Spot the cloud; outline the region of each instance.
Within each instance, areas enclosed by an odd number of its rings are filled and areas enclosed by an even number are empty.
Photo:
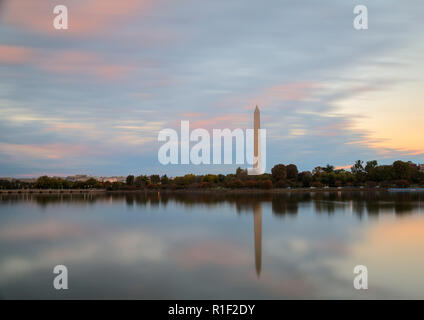
[[[268,167],[277,162],[293,162],[308,170],[321,163],[351,163],[353,154],[364,159],[399,157],[418,158],[422,151],[422,84],[423,29],[419,23],[424,9],[417,0],[406,7],[394,1],[364,1],[370,12],[378,12],[366,33],[352,29],[352,5],[344,2],[319,3],[303,0],[291,3],[271,0],[266,7],[255,1],[144,1],[64,1],[69,8],[71,29],[61,32],[52,28],[54,1],[9,0],[3,3],[0,34],[2,41],[0,88],[0,142],[14,145],[87,144],[94,150],[104,150],[102,161],[111,163],[113,155],[120,154],[119,164],[106,166],[101,170],[138,169],[136,162],[132,157],[143,155],[143,168],[157,169],[155,122],[163,122],[165,127],[179,126],[179,120],[188,119],[192,127],[221,128],[252,127],[251,111],[257,103],[261,109],[262,123],[269,139]],[[1,170],[22,173],[14,160],[9,162],[3,157]],[[88,167],[98,169],[98,158],[81,155],[80,160]],[[72,161],[69,168],[49,168],[54,172],[79,170]],[[144,120],[153,124],[149,129],[146,124],[124,122],[131,119]],[[28,172],[41,172],[42,168],[30,166],[33,161],[27,160]],[[165,170],[191,170],[168,166]]]
[[[352,130],[350,121],[347,119],[341,119],[339,118],[334,122],[324,126],[320,126],[316,128],[315,127],[315,131],[311,133],[319,136],[338,136],[349,130]]]
[[[0,44],[0,64],[13,65],[19,64],[33,67],[52,74],[65,75],[78,77],[81,81],[86,76],[94,77],[98,79],[115,80],[119,80],[134,70],[134,66],[127,62],[126,64],[107,61],[103,55],[88,51],[39,49],[20,46],[9,46]],[[136,67],[145,68],[148,64],[139,62]]]
[[[236,128],[241,128],[246,125],[251,118],[248,113],[240,113],[236,114],[226,114],[215,116],[210,116],[206,119],[198,119],[190,123],[190,128],[220,129],[231,128],[229,129]]]
[[[102,33],[106,36],[105,28],[120,20],[124,20],[131,19],[132,15],[138,12],[147,10],[154,2],[150,0],[128,0],[114,1],[92,0],[74,0],[70,2],[64,0],[61,4],[66,5],[68,9],[69,30],[63,31],[59,31],[53,28],[53,20],[55,16],[53,13],[54,6],[58,5],[57,1],[51,0],[45,0],[38,2],[30,0],[9,0],[4,2],[3,15],[3,20],[9,24],[21,27],[27,30],[56,35],[60,32],[68,34],[89,35],[96,33]]]
[[[281,84],[268,88],[264,89],[248,102],[248,106],[245,107],[250,109],[252,105],[269,106],[275,105],[277,103],[283,101],[305,101],[311,99],[314,91],[320,87],[319,83],[307,82],[296,82],[292,83],[285,83]]]
[[[88,75],[103,79],[116,80],[121,78],[133,69],[128,65],[112,63],[107,63],[97,54],[87,52],[75,51],[67,51],[65,52],[56,52],[46,59],[40,59],[40,61],[35,61],[35,66],[52,73],[80,76]]]
[[[12,65],[17,64],[21,64],[26,63],[30,61],[32,57],[32,50],[24,47],[15,46],[1,45],[0,43],[0,64],[10,64]]]
[[[336,170],[349,169],[352,167],[352,164],[348,165],[336,166],[335,168]]]
[[[28,157],[35,159],[60,159],[68,157],[74,157],[88,155],[93,153],[93,151],[89,146],[81,144],[59,144],[61,143],[43,144],[38,145],[32,144],[20,144],[0,143],[0,153],[6,154],[15,158]]]

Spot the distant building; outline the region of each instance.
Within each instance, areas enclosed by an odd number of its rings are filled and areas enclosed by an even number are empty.
[[[126,181],[126,177],[122,176],[114,176],[110,177],[99,177],[98,180],[104,183],[107,182],[112,183],[116,182],[120,182],[125,183]]]
[[[100,181],[104,183],[107,182],[111,183],[118,182],[117,178],[107,177],[100,177],[99,180]]]
[[[424,164],[419,164],[419,170],[420,172],[424,172]]]
[[[66,177],[66,180],[74,182],[84,182],[91,178],[93,178],[87,175],[73,175],[75,176],[70,176]]]

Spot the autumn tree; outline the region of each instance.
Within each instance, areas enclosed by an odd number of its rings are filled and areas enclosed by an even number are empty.
[[[150,181],[154,184],[158,184],[160,181],[161,180],[159,175],[155,174],[150,176]]]
[[[293,164],[288,164],[286,168],[286,175],[287,179],[294,180],[294,181],[297,180],[298,176],[298,171],[297,166]]]
[[[287,175],[286,166],[282,164],[278,164],[274,166],[271,171],[273,180],[276,182],[282,182],[285,180],[286,180]]]
[[[161,182],[161,184],[165,185],[169,183],[169,179],[166,174],[162,176],[160,180]]]
[[[312,176],[311,172],[307,171],[302,171],[304,172],[300,172],[298,176],[299,176],[299,180],[302,182],[302,186],[306,188],[311,187],[312,180]]]

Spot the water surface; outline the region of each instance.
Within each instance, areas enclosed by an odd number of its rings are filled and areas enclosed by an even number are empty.
[[[336,299],[401,298],[424,298],[424,217],[422,208],[424,195],[419,193],[354,192],[346,193],[329,193],[274,194],[264,195],[186,194],[159,194],[35,195],[0,195],[0,298],[53,299],[133,298],[138,299],[254,299],[332,298]],[[369,290],[358,291],[353,288],[353,267],[359,263],[368,267]],[[67,266],[69,273],[69,289],[58,291],[53,288],[53,267],[60,264]]]

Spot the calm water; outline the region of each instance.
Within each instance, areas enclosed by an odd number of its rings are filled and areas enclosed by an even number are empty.
[[[167,195],[163,194],[65,195],[32,195],[0,196],[0,299],[16,298],[80,298],[197,299],[366,298],[424,298],[424,193],[328,193],[324,194],[243,195]],[[67,265],[69,273],[69,291],[53,289],[53,267],[59,264]],[[358,291],[353,288],[353,267],[359,264],[368,266],[368,291]]]

